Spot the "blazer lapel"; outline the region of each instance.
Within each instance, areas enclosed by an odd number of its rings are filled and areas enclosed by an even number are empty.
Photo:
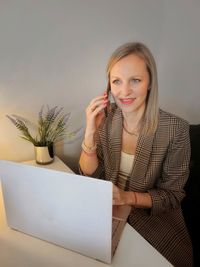
[[[142,130],[138,140],[134,162],[131,174],[131,179],[128,180],[126,186],[126,190],[129,189],[136,190],[140,188],[144,184],[144,180],[148,165],[151,154],[153,144],[154,136],[156,134],[145,134],[143,130]],[[113,116],[110,132],[109,141],[109,148],[111,156],[110,169],[110,180],[115,184],[117,183],[120,164],[121,157],[122,139],[122,128],[123,119],[121,109],[117,108]]]
[[[109,146],[111,155],[111,165],[110,163],[111,171],[111,179],[114,184],[118,183],[117,182],[119,169],[121,157],[122,137],[122,113],[120,109],[118,108],[117,108],[115,113],[114,113],[112,122],[111,127],[109,142]]]
[[[155,133],[149,134],[145,134],[142,130],[138,140],[138,144],[137,144],[135,157],[133,167],[131,174],[131,179],[128,180],[126,185],[126,189],[137,190],[141,189],[142,185],[144,185],[144,181],[146,174],[151,154]]]

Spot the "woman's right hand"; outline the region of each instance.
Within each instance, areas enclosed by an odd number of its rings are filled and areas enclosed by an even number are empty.
[[[105,93],[101,96],[99,96],[93,99],[92,100],[86,109],[86,128],[85,135],[88,136],[95,135],[95,134],[105,115],[103,111],[106,106],[107,106],[108,102],[108,97],[107,93]]]
[[[97,154],[96,134],[97,130],[101,123],[105,115],[104,112],[104,108],[107,106],[108,102],[108,97],[106,91],[104,94],[93,99],[92,99],[90,103],[86,109],[86,126],[84,139],[82,145],[82,151],[79,162],[82,172],[86,175],[92,175],[97,168],[99,163],[99,160]]]

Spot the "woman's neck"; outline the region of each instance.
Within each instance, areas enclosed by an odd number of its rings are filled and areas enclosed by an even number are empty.
[[[140,126],[141,120],[143,116],[144,112],[144,109],[143,109],[138,111],[129,113],[124,113],[123,111],[122,115],[123,113],[123,120],[124,120],[123,122],[128,129],[130,130],[134,130],[139,128]]]

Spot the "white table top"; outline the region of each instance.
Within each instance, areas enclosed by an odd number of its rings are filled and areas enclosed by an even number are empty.
[[[1,187],[0,185],[0,266],[5,267],[66,267],[103,267],[105,266],[122,267],[146,266],[151,267],[168,267],[172,265],[139,234],[128,224],[126,224],[124,231],[111,265],[105,264],[72,251],[63,248],[36,238],[11,229],[7,226]],[[60,159],[56,157],[54,163],[47,165],[42,166],[44,167],[64,171],[71,171]],[[28,161],[27,164],[38,166],[42,165],[36,165],[35,161]]]

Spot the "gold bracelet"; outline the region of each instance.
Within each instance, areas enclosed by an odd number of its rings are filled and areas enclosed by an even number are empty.
[[[137,206],[137,193],[134,191],[133,190],[135,203],[134,206]]]
[[[88,153],[95,152],[96,152],[97,145],[96,144],[92,147],[90,147],[86,146],[84,140],[83,141],[81,146],[84,151]]]
[[[83,148],[82,150],[84,153],[85,154],[89,157],[93,157],[96,156],[96,152],[89,152],[91,153],[86,152]]]

